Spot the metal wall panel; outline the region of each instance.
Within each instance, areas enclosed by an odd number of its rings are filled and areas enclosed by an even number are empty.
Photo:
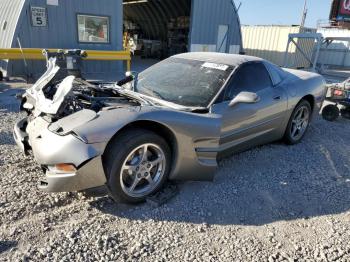
[[[12,43],[13,38],[21,11],[25,1],[23,0],[0,0],[0,48],[10,48]],[[8,60],[0,60],[0,70],[7,75],[7,70]]]
[[[308,57],[312,62],[312,60],[313,56],[316,45],[316,43],[315,39],[310,38],[312,39],[298,39],[297,41],[298,45]],[[295,50],[295,56],[293,60],[294,64],[292,67],[299,68],[308,68],[312,65],[311,64],[302,54],[299,50]],[[314,28],[301,28],[299,33],[316,33],[317,30]]]
[[[217,47],[218,31],[220,25],[228,25],[229,27],[227,42],[226,52],[232,51],[237,52],[241,49],[242,43],[240,24],[239,17],[236,11],[236,8],[232,0],[192,0],[191,30],[190,37],[191,51],[216,51]]]
[[[243,46],[245,53],[248,55],[259,57],[270,61],[278,65],[283,66],[285,53],[288,41],[288,37],[290,33],[310,32],[314,32],[317,30],[308,28],[301,30],[299,26],[242,26]],[[306,59],[302,57],[301,53],[296,49],[295,45],[291,44],[288,53],[288,66],[293,67],[308,67],[309,63]],[[311,57],[313,52],[314,44],[314,40],[299,40],[299,44],[304,51]]]
[[[45,48],[107,50],[122,50],[123,10],[122,0],[58,0],[59,6],[47,5],[47,0],[1,0],[0,4],[4,1],[8,3],[21,3],[24,8],[12,7],[17,13],[18,21],[13,25],[14,35],[10,37],[11,47],[19,47],[16,38],[19,37],[23,48]],[[233,0],[163,0],[158,2],[150,1],[148,5],[130,5],[125,7],[125,17],[134,16],[142,21],[149,20],[143,27],[151,35],[165,37],[165,18],[187,14],[191,4],[191,25],[190,40],[192,51],[216,51],[219,25],[229,25],[227,40],[226,52],[238,53],[242,47],[242,41],[239,18]],[[77,29],[77,20],[76,15],[79,13],[106,16],[110,16],[110,44],[83,44],[78,42]],[[102,73],[111,72],[122,73],[122,62],[85,62],[84,71],[88,73]],[[30,6],[45,7],[47,10],[48,23],[47,27],[32,27]],[[39,76],[45,68],[44,63],[36,61],[28,61],[28,73]],[[8,67],[13,75],[18,75],[26,72],[23,61],[11,61]]]
[[[272,62],[278,65],[282,66],[284,59],[284,55],[286,48],[288,40],[288,35],[291,33],[299,33],[299,27],[279,26],[242,26],[243,46],[245,53],[249,55],[263,58]],[[291,61],[295,52],[295,47],[291,46],[288,56],[288,61]]]
[[[322,47],[320,53],[319,62],[325,64],[323,65],[328,65],[346,67],[350,67],[350,43],[341,41],[335,41],[327,47],[329,48]],[[316,31],[321,34],[325,37],[350,37],[350,30],[345,29],[329,28],[321,28]]]
[[[101,50],[122,50],[122,31],[123,17],[122,0],[63,0],[59,0],[59,6],[47,5],[47,0],[26,0],[19,19],[14,38],[19,37],[23,48],[27,47],[38,48],[82,49]],[[110,17],[110,43],[106,44],[97,44],[79,43],[77,29],[77,13],[106,16]],[[106,62],[95,61],[93,62],[84,62],[84,72],[98,74],[112,72],[123,73],[122,62]],[[33,27],[31,23],[31,17],[30,6],[45,7],[47,10],[48,23],[47,27]],[[34,75],[41,74],[45,67],[44,63],[36,61],[28,61],[30,73]],[[14,61],[9,63],[11,69],[13,74],[18,74],[25,71],[23,67],[23,62]],[[12,47],[18,47],[17,41],[13,41]]]

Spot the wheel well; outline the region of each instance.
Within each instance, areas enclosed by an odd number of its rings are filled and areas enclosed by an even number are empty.
[[[142,129],[148,130],[153,132],[165,139],[171,150],[172,157],[173,163],[177,154],[177,142],[175,136],[171,130],[167,127],[164,125],[154,121],[144,120],[142,120],[140,121],[133,122],[125,126],[116,133],[111,139],[106,147],[105,152],[107,151],[109,147],[116,138],[121,134],[128,131],[128,130],[137,128]]]
[[[314,111],[315,103],[315,99],[312,95],[309,95],[305,96],[301,99],[304,100],[305,100],[310,103],[311,108],[312,112]]]

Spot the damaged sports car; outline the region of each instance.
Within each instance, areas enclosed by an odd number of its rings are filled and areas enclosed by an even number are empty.
[[[22,96],[21,109],[29,115],[14,126],[14,135],[17,145],[27,154],[32,154],[44,171],[43,179],[39,183],[39,188],[48,192],[62,192],[81,191],[106,187],[111,197],[120,202],[138,203],[160,190],[167,180],[212,180],[216,170],[218,158],[259,145],[282,139],[288,144],[300,143],[306,133],[313,114],[318,112],[326,93],[324,79],[318,74],[282,68],[258,58],[240,55],[213,53],[187,53],[171,57],[149,68],[137,75],[133,74],[116,83],[94,83],[85,81],[76,75],[62,74],[63,69],[58,64],[55,57],[49,58],[47,72],[29,89]]]

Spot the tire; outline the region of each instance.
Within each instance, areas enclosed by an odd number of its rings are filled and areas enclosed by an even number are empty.
[[[333,122],[333,121],[337,120],[340,114],[340,112],[339,108],[335,105],[328,105],[324,107],[322,111],[322,117],[327,121]]]
[[[130,129],[115,137],[107,148],[104,154],[104,165],[107,178],[107,187],[110,195],[116,202],[136,204],[145,201],[147,197],[159,191],[167,180],[171,167],[171,151],[169,146],[163,138],[153,132],[142,129]]]
[[[4,79],[2,71],[0,69],[0,81],[4,81],[2,80]]]
[[[350,118],[350,107],[346,107],[348,108],[341,109],[340,112],[342,117],[349,120]]]
[[[309,102],[305,100],[302,100],[295,108],[288,123],[287,128],[285,132],[284,139],[287,144],[292,145],[300,143],[307,131],[309,126],[312,115],[312,113],[311,106]]]

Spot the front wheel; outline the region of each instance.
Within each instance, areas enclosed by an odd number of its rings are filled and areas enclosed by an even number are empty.
[[[104,155],[105,159],[106,174],[108,179],[107,185],[112,198],[118,202],[137,203],[144,201],[149,196],[158,191],[163,185],[167,178],[170,171],[171,161],[171,152],[169,147],[164,139],[151,131],[139,129],[132,129],[122,134],[114,139]]]
[[[305,135],[310,123],[312,111],[311,108],[310,103],[304,100],[302,100],[296,107],[293,112],[288,124],[284,137],[285,142],[288,144],[293,145],[298,143],[303,139],[304,135]]]

